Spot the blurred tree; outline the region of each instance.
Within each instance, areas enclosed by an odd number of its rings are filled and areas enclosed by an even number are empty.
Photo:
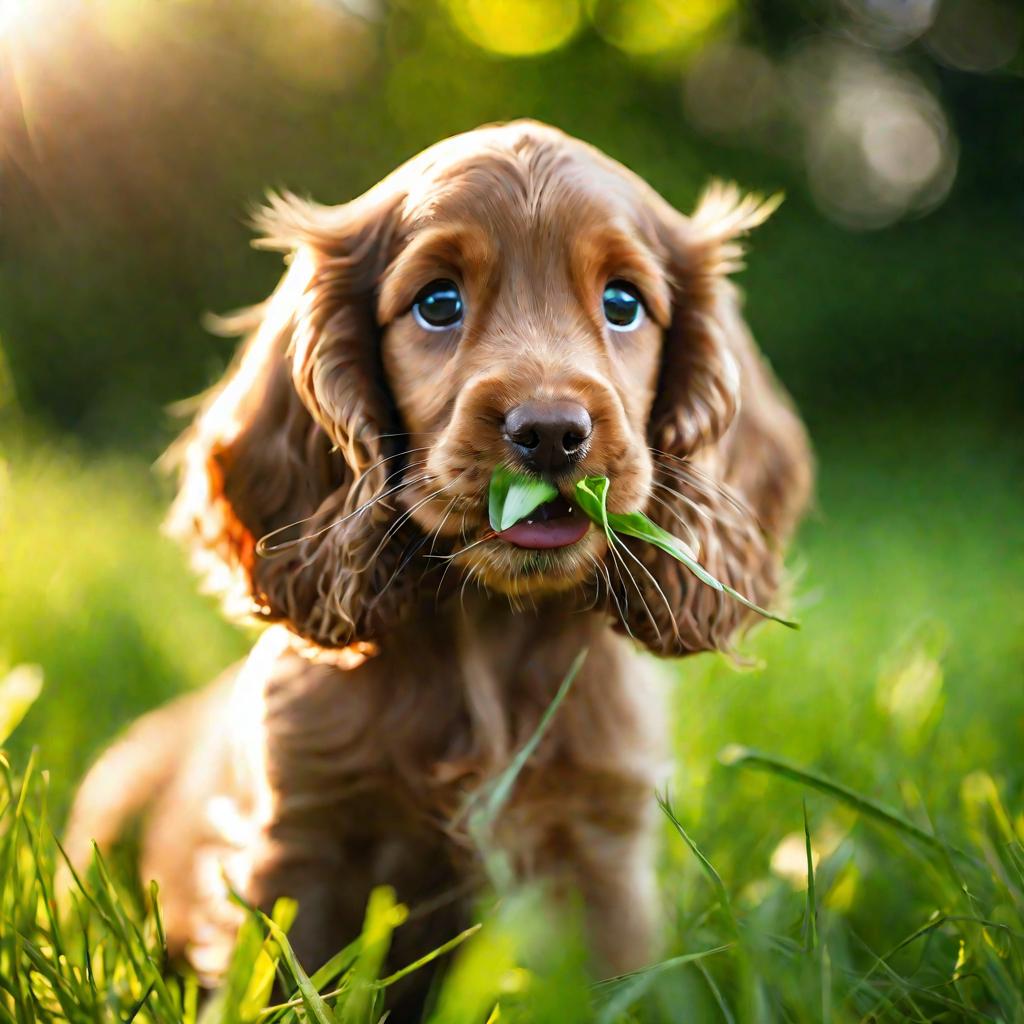
[[[5,0],[0,27],[0,189],[0,334],[18,402],[27,415],[97,441],[157,451],[173,429],[161,408],[214,380],[233,345],[203,332],[200,315],[260,300],[272,287],[281,265],[247,250],[247,210],[266,188],[285,185],[328,202],[342,202],[439,137],[491,120],[533,115],[590,140],[633,168],[684,209],[711,173],[763,190],[786,189],[790,200],[756,240],[746,285],[751,319],[762,342],[818,430],[850,414],[882,414],[896,405],[953,416],[1011,412],[1022,345],[1020,173],[1024,166],[1019,10],[997,0],[977,0],[967,21],[963,1],[795,0],[737,8],[728,0],[484,4],[476,0],[385,4],[372,0],[191,0],[187,3],[43,0]]]

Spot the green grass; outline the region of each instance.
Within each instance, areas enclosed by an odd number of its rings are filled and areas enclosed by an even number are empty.
[[[553,932],[538,909],[542,892],[507,893],[497,870],[495,898],[481,902],[478,931],[461,937],[433,1019],[484,1023],[497,1004],[504,1021],[1024,1021],[1024,762],[1020,755],[1024,733],[1024,541],[1014,455],[983,432],[949,432],[922,440],[914,425],[887,424],[872,435],[831,442],[821,450],[820,510],[803,531],[795,561],[803,570],[795,593],[800,633],[763,625],[744,646],[754,665],[746,670],[709,656],[667,668],[675,715],[676,773],[665,808],[661,871],[666,959],[648,972],[595,987],[586,979],[572,921]],[[294,1019],[371,1022],[379,1005],[383,953],[404,912],[383,889],[372,899],[363,937],[309,984],[289,965],[283,933],[294,908],[282,902],[275,926],[248,916],[225,992],[199,1009],[194,982],[165,971],[158,922],[118,866],[91,881],[69,918],[51,916],[50,885],[58,853],[48,822],[59,822],[77,776],[119,725],[183,687],[202,684],[250,642],[220,622],[211,603],[197,596],[179,553],[155,532],[163,501],[144,466],[127,459],[90,460],[39,443],[10,452],[3,508],[0,596],[0,665],[41,665],[44,691],[10,739],[0,787],[0,1021],[69,1020],[225,1021]],[[263,1013],[276,963],[293,1006]]]

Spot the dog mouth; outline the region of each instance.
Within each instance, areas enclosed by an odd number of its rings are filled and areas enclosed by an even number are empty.
[[[586,534],[590,526],[590,521],[564,498],[560,496],[539,506],[531,513],[507,529],[498,533],[497,538],[518,548],[537,550],[547,550],[571,546],[581,540]]]

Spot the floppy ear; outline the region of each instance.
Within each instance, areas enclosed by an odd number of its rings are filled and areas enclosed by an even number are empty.
[[[229,609],[288,624],[294,631],[322,646],[336,647],[376,638],[400,613],[408,595],[399,579],[384,599],[378,592],[393,567],[394,557],[370,558],[387,529],[387,515],[378,507],[357,511],[383,488],[385,477],[401,463],[385,463],[381,434],[387,432],[391,414],[379,367],[373,292],[392,243],[398,197],[378,188],[345,206],[324,207],[289,196],[275,197],[256,219],[265,236],[261,246],[289,251],[290,266],[269,301],[225,323],[230,331],[253,331],[222,381],[205,400],[193,424],[168,454],[179,470],[180,490],[168,521],[168,531],[191,544],[195,563],[210,587],[225,596]],[[260,538],[268,538],[279,553],[260,553]]]
[[[673,281],[673,316],[664,344],[660,386],[652,418],[652,435],[658,448],[686,457],[717,441],[729,427],[739,408],[741,384],[735,342],[728,336],[732,325],[722,313],[732,297],[726,276],[742,267],[743,250],[738,238],[765,221],[778,206],[780,198],[764,200],[755,195],[742,196],[735,186],[713,182],[703,194],[693,215],[687,219],[672,211],[663,212],[662,239],[667,248]]]
[[[656,500],[648,514],[670,532],[680,533],[680,520],[689,526],[700,560],[713,575],[762,606],[770,604],[779,585],[782,550],[808,500],[812,473],[807,436],[789,401],[758,352],[741,313],[739,295],[727,276],[742,265],[741,236],[764,221],[779,204],[715,183],[705,193],[692,217],[686,218],[670,210],[662,210],[662,240],[668,252],[674,280],[674,316],[664,339],[661,375],[649,429],[654,462]],[[729,648],[738,628],[750,622],[752,613],[733,599],[699,583],[677,561],[647,545],[633,548],[656,584],[646,596],[649,612],[637,608],[627,622],[631,632],[659,654]]]

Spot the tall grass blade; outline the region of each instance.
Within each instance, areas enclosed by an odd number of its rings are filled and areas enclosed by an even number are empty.
[[[467,814],[472,832],[483,839],[489,834],[509,797],[518,777],[540,743],[558,709],[568,693],[588,654],[588,648],[583,648],[576,656],[553,698],[546,709],[532,735],[512,759],[508,767],[489,784],[476,792],[455,820],[457,821]]]
[[[674,812],[668,792],[658,794],[656,798],[659,806],[697,860],[713,888],[720,906],[729,923],[733,935],[738,935],[738,923],[734,914],[729,895],[721,876],[693,839],[688,833]]]
[[[806,799],[803,799],[803,818],[807,879],[805,917],[805,947],[807,952],[813,952],[817,947],[818,938],[817,931],[817,904],[815,892],[815,875]]]
[[[694,953],[673,957],[644,968],[600,982],[593,987],[595,992],[601,999],[607,999],[597,1016],[597,1024],[614,1024],[644,994],[655,979],[666,972],[689,965],[734,948],[733,942]]]
[[[404,922],[408,915],[407,909],[396,901],[394,889],[387,886],[379,886],[372,891],[369,898],[362,931],[362,943],[360,953],[347,979],[349,991],[340,1015],[340,1024],[365,1024],[369,1019],[379,993],[378,979],[391,943],[393,929]]]
[[[38,665],[24,664],[11,669],[0,681],[0,744],[4,743],[18,726],[41,692],[43,684],[43,671]]]
[[[261,920],[280,950],[290,973],[299,991],[303,1007],[310,1018],[318,1024],[340,1024],[333,1012],[311,983],[310,979],[298,961],[284,931],[270,916],[260,913]]]
[[[469,927],[433,950],[404,967],[377,982],[377,986],[381,988],[389,987],[398,981],[445,955],[455,949],[482,929],[482,923],[478,923]]]
[[[969,855],[950,846],[938,837],[914,824],[890,808],[822,775],[800,767],[784,759],[749,748],[737,745],[731,745],[720,751],[719,760],[724,766],[761,770],[810,787],[834,797],[869,818],[901,832],[937,851],[952,850],[973,861]]]

